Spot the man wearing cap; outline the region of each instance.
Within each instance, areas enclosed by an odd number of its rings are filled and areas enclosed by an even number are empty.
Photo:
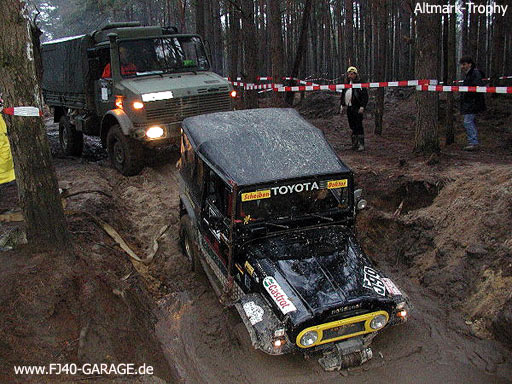
[[[363,120],[363,114],[368,102],[368,93],[366,88],[347,88],[349,89],[342,89],[340,109],[340,114],[342,114],[344,106],[346,107],[349,126],[352,131],[352,149],[359,151],[364,151],[364,131],[362,122]],[[357,68],[351,65],[347,70],[345,83],[348,84],[358,83],[360,82]]]

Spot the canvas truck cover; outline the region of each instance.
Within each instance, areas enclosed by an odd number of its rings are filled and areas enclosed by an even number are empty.
[[[349,168],[341,162],[325,138],[322,132],[304,119],[294,109],[264,108],[207,114],[188,118],[183,121],[183,128],[195,150],[211,163],[221,173],[241,186],[311,176],[345,173],[350,172]]]
[[[87,91],[88,69],[87,48],[92,47],[92,40],[90,36],[86,35],[81,35],[52,41],[42,44],[41,51],[43,67],[43,72],[42,87],[44,95],[60,93],[71,94],[83,95],[83,101]]]

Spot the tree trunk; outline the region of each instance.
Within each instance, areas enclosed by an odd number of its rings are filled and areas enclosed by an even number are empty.
[[[271,56],[272,62],[271,69],[272,67],[271,75],[274,83],[282,83],[283,71],[284,67],[283,62],[283,43],[281,35],[282,30],[281,21],[281,0],[271,0],[269,3],[270,31],[271,35]],[[278,92],[273,92],[272,96],[274,103],[279,103],[283,96]]]
[[[353,14],[353,0],[345,0],[345,22],[346,26],[345,30],[346,52],[346,60],[347,67],[353,65],[354,65],[354,57],[353,53],[354,47],[353,43],[354,39]]]
[[[378,24],[378,42],[376,47],[377,51],[377,60],[376,71],[377,81],[386,81],[387,66],[388,60],[386,59],[388,35],[387,34],[388,16],[387,12],[388,8],[387,4],[387,0],[381,0],[376,2],[377,6]],[[376,93],[375,122],[374,133],[378,135],[382,135],[383,126],[384,104],[384,88],[377,88]]]
[[[302,59],[303,55],[302,54],[305,49],[307,41],[307,33],[311,10],[312,4],[312,0],[305,0],[305,4],[303,13],[301,30],[298,44],[292,69],[289,71],[292,78],[297,77],[299,69]],[[286,102],[290,105],[294,104],[293,103],[294,92],[287,92],[286,97]]]
[[[244,81],[251,83],[255,83],[257,75],[258,49],[257,44],[254,40],[256,32],[254,17],[254,3],[250,0],[242,0],[242,23],[243,27],[242,29],[244,52],[244,61],[245,65],[244,70]],[[258,104],[256,92],[252,90],[244,92],[245,100],[245,104],[246,108],[257,108]]]
[[[456,77],[456,15],[450,14],[447,38],[447,48],[446,77],[446,85],[452,85]],[[446,116],[445,120],[446,130],[446,145],[450,145],[455,142],[454,123],[454,97],[453,92],[447,92]],[[456,0],[451,0],[449,4],[454,4]]]
[[[205,15],[204,8],[205,4],[204,1],[198,0],[196,0],[195,4],[196,18],[196,33],[200,35],[203,38],[205,38]]]
[[[504,74],[503,70],[504,56],[506,54],[504,51],[504,42],[505,38],[504,33],[504,17],[500,15],[494,15],[494,28],[492,53],[491,72],[490,70],[491,80],[491,85],[496,87],[499,83],[499,77]]]
[[[42,118],[14,116],[6,119],[7,128],[13,156],[20,203],[25,219],[28,243],[39,249],[57,249],[63,251],[70,250],[70,239],[62,206],[60,200],[57,180]],[[7,106],[33,105],[41,108],[40,88],[35,71],[34,51],[32,45],[32,37],[29,32],[27,16],[24,9],[24,4],[18,0],[5,0],[3,9],[0,15],[0,65],[0,88],[4,94],[4,100]]]
[[[438,60],[439,15],[423,13],[416,14],[417,28],[417,39],[415,59],[416,57],[415,71],[416,79],[429,79],[436,73]],[[439,151],[438,125],[438,97],[437,93],[425,91],[416,92],[416,103],[417,111],[415,131],[415,151],[426,153],[433,153]],[[429,4],[439,4],[440,0],[432,1]]]
[[[239,0],[233,0],[229,5],[229,14],[228,18],[229,22],[228,47],[229,62],[228,75],[232,80],[232,81],[236,81],[239,71],[238,65],[239,55],[240,33],[240,15]]]

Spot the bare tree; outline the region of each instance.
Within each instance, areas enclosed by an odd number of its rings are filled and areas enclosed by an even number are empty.
[[[289,75],[293,78],[297,77],[299,69],[306,46],[307,39],[307,32],[309,23],[312,4],[312,0],[305,0],[305,4],[303,13],[302,18],[301,30],[300,34],[299,41],[295,55],[295,59],[292,68]],[[286,96],[286,102],[291,105],[293,102],[293,92],[288,92]]]
[[[42,117],[13,117],[7,120],[8,132],[12,150],[20,201],[25,220],[28,242],[40,248],[53,248],[64,250],[69,248],[70,239],[62,206],[59,197],[57,180],[51,158],[50,150]],[[0,61],[0,87],[3,91],[6,103],[12,105],[41,105],[41,100],[35,66],[34,53],[28,18],[24,3],[17,0],[3,0],[4,5],[0,17],[0,57],[5,58]]]
[[[438,15],[425,13],[420,13],[416,16],[417,28],[417,33],[416,38],[419,43],[415,45],[416,49],[416,58],[415,71],[416,79],[429,79],[436,74],[439,59],[438,54],[438,44],[439,28]],[[426,153],[433,153],[439,151],[438,124],[438,93],[424,91],[416,93],[416,103],[417,111],[415,131],[415,151]],[[439,4],[439,0],[431,0],[430,4]]]

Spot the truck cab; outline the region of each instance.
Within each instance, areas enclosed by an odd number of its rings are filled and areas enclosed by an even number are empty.
[[[307,355],[318,352],[324,355],[319,361],[326,370],[339,369],[354,361],[361,363],[372,357],[370,345],[373,338],[387,326],[406,322],[409,308],[407,297],[385,274],[378,270],[359,245],[354,227],[357,211],[365,206],[360,190],[355,189],[353,173],[336,155],[321,132],[306,121],[295,110],[270,108],[203,115],[186,119],[183,125],[180,166],[180,193],[181,237],[184,253],[192,268],[204,270],[224,303],[235,306],[239,313],[254,347],[272,355],[300,351]]]
[[[53,109],[55,122],[59,122],[59,136],[62,149],[66,155],[76,156],[81,154],[83,145],[83,134],[99,136],[108,153],[113,166],[126,175],[138,174],[143,167],[143,147],[158,147],[179,143],[181,123],[184,118],[210,112],[227,111],[232,108],[231,97],[232,87],[225,79],[210,71],[209,61],[200,36],[188,34],[179,34],[175,28],[143,26],[136,22],[111,24],[90,34],[51,41],[42,45],[43,72],[43,93],[46,103]]]

